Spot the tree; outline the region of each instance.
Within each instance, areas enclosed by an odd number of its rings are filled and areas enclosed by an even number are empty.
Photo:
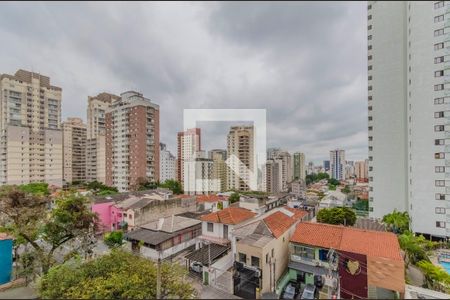
[[[71,243],[71,251],[67,254],[67,258],[78,253],[85,253],[90,250],[92,238],[96,224],[96,215],[90,211],[87,205],[87,198],[70,192],[62,193],[60,197],[55,200],[54,208],[50,209],[51,200],[46,197],[41,196],[37,196],[32,193],[28,193],[15,186],[4,186],[0,188],[0,217],[4,217],[5,226],[2,228],[17,239],[24,239],[22,240],[34,250],[29,252],[34,256],[34,260],[38,262],[40,271],[46,273],[51,266],[56,262],[55,252],[64,245]]]
[[[240,196],[239,193],[235,192],[234,192],[230,195],[229,199],[228,199],[231,204],[239,201],[240,200]]]
[[[328,180],[328,184],[331,185],[337,186],[340,185],[340,181],[334,178],[329,178]]]
[[[314,174],[310,174],[306,175],[305,180],[306,185],[310,185],[311,184],[319,181],[325,179],[329,179],[329,174],[327,173],[317,173],[319,174],[312,173]]]
[[[408,266],[409,263],[415,264],[423,260],[429,261],[428,257],[427,252],[432,250],[437,247],[438,243],[431,241],[427,240],[422,234],[417,236],[413,233],[409,231],[405,231],[404,233],[398,236],[400,247],[404,250],[408,258],[406,262]]]
[[[369,202],[366,200],[362,200],[358,199],[352,206],[353,209],[361,211],[368,211],[369,209]]]
[[[170,189],[175,195],[182,194],[183,194],[184,191],[183,191],[181,183],[175,180],[170,179],[168,180],[167,180],[163,183],[159,185],[160,187]]]
[[[103,183],[96,181],[92,181],[94,182],[89,182],[87,185],[87,187],[94,195],[101,196],[113,195],[118,193],[118,189],[114,187],[110,187],[103,184]]]
[[[113,231],[105,234],[104,238],[104,242],[110,249],[119,247],[123,245],[123,232],[120,230],[116,231]]]
[[[91,261],[86,262],[74,261],[53,267],[42,279],[39,284],[38,289],[41,298],[66,299],[156,299],[156,284],[157,268],[154,262],[116,248],[111,253]],[[195,298],[196,292],[192,285],[186,279],[186,271],[182,266],[175,263],[163,262],[161,268],[161,298],[179,298],[184,299]]]
[[[221,210],[223,209],[223,202],[219,201],[221,202],[218,202],[217,207],[220,211]]]
[[[20,190],[26,193],[38,196],[46,196],[50,195],[50,194],[47,183],[31,183],[29,184],[21,185],[17,188]]]
[[[387,226],[389,231],[391,231],[397,234],[401,234],[409,230],[409,226],[410,220],[408,212],[399,212],[395,209],[393,212],[384,216],[382,220]]]
[[[450,275],[442,268],[437,266],[430,262],[425,260],[422,260],[417,263],[417,265],[423,272],[425,276],[425,280],[428,288],[446,293],[450,293]]]
[[[343,192],[341,193],[349,194],[351,191],[350,187],[347,185],[341,190]]]
[[[334,208],[325,208],[320,210],[317,215],[317,221],[321,223],[325,223],[329,224],[340,225],[353,226],[355,223],[357,218],[355,212],[351,209],[347,207],[336,207]]]

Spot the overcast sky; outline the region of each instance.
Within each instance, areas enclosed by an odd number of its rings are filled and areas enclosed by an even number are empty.
[[[62,117],[78,116],[86,120],[87,97],[104,91],[118,94],[127,90],[138,90],[161,107],[161,142],[165,142],[173,153],[176,148],[176,132],[183,129],[182,112],[184,108],[266,108],[268,122],[267,145],[305,153],[308,160],[318,162],[329,157],[329,149],[344,148],[349,160],[365,159],[367,155],[367,77],[366,2],[337,3],[279,2],[245,3],[239,2],[209,3],[45,3],[0,3],[0,38],[2,42],[0,61],[0,73],[12,74],[19,68],[31,70],[50,76],[52,84],[63,88]],[[226,148],[226,127],[204,123],[203,149]]]

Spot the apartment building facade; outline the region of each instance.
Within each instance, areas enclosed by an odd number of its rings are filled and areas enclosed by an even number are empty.
[[[105,118],[106,138],[106,185],[117,187],[119,191],[126,191],[135,188],[140,179],[145,179],[151,181],[159,181],[160,161],[159,153],[160,148],[159,137],[159,106],[143,96],[142,94],[134,91],[128,91],[121,94],[121,98],[112,102],[111,106],[106,112]]]
[[[257,189],[257,179],[256,157],[254,154],[254,127],[246,125],[247,126],[233,126],[231,127],[227,136],[227,159],[229,168],[227,170],[227,189],[230,190],[246,191],[251,190],[251,186]]]
[[[330,151],[330,164],[331,178],[333,178],[339,180],[345,179],[345,163],[346,165],[345,156],[345,150],[341,150],[338,149]]]
[[[396,209],[409,212],[412,231],[442,237],[450,236],[450,134],[450,86],[447,82],[450,63],[450,32],[449,17],[450,1],[417,2],[411,1],[399,2],[369,1],[368,6],[368,86],[369,192],[370,216],[380,218]]]
[[[196,152],[201,151],[201,132],[200,128],[192,128],[182,132],[178,132],[177,137],[177,178],[179,182],[183,183],[184,179],[184,162],[189,161],[193,159]]]
[[[164,182],[167,180],[175,180],[176,178],[176,159],[174,155],[167,149],[166,144],[162,143],[160,143],[160,182]]]
[[[62,123],[63,135],[63,179],[65,183],[71,183],[74,181],[86,181],[86,133],[87,131],[86,126],[81,118],[69,118],[64,122]]]
[[[106,113],[113,101],[120,100],[119,96],[112,94],[103,92],[95,96],[88,96],[87,121],[87,130],[86,153],[86,181],[96,181],[106,183],[106,149],[105,145],[106,125],[105,119]]]
[[[227,154],[226,150],[220,149],[214,149],[210,151],[209,152],[209,156],[213,161],[213,179],[218,180],[219,180],[219,183],[220,191],[223,192],[227,190],[227,166],[226,164]]]
[[[300,152],[295,152],[293,155],[293,179],[298,180],[298,179],[305,180],[306,176],[305,159],[305,154]]]
[[[0,184],[26,184],[32,182],[46,182],[51,185],[62,186],[63,170],[63,137],[61,127],[61,112],[62,88],[50,85],[50,78],[40,74],[19,69],[14,75],[4,74],[0,75],[0,140]]]

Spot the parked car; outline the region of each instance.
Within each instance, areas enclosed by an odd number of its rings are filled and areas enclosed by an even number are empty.
[[[295,299],[296,290],[295,287],[294,283],[290,282],[289,282],[284,289],[282,299]]]
[[[302,294],[301,299],[315,299],[316,288],[315,286],[311,284],[307,284],[304,289]]]
[[[197,262],[191,262],[190,266],[191,270],[195,271],[193,272],[201,273],[203,269],[203,265],[201,263]]]

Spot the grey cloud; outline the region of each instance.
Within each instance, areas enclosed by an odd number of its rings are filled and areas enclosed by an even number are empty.
[[[219,3],[42,3],[3,3],[0,12],[0,37],[8,45],[0,59],[0,73],[12,73],[19,68],[30,68],[50,76],[53,83],[63,88],[63,117],[77,115],[86,118],[86,97],[104,91],[116,93],[131,89],[139,90],[161,106],[161,137],[171,150],[176,150],[176,132],[182,129],[182,108],[266,108],[268,115],[268,146],[278,146],[293,151],[304,150],[308,158],[318,161],[327,158],[329,150],[338,147],[346,148],[351,159],[364,159],[367,155],[366,52],[366,12],[364,3],[309,3],[305,2]],[[205,147],[226,148],[226,129],[209,125],[202,140]]]

